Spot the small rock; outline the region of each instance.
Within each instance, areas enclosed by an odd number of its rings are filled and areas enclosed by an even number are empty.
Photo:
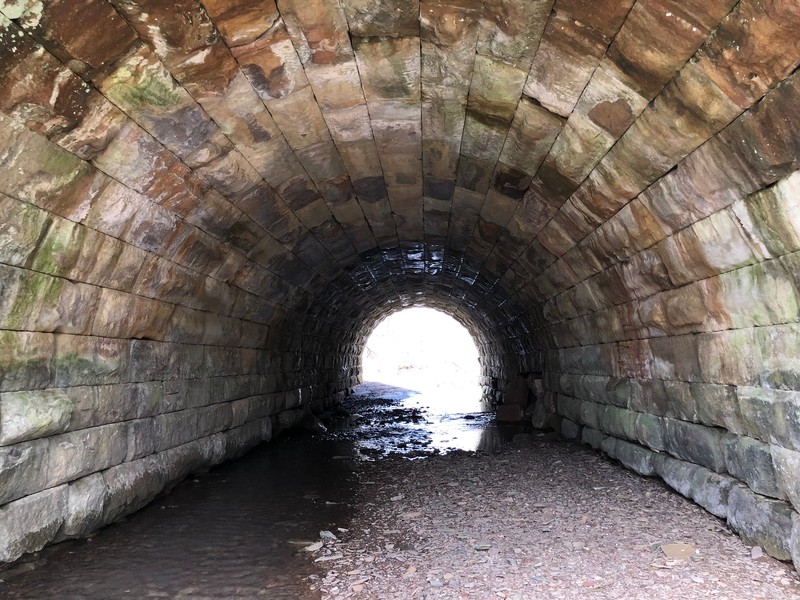
[[[753,546],[751,549],[750,556],[751,554],[751,559],[756,560],[760,559],[764,556],[764,552],[760,546]]]

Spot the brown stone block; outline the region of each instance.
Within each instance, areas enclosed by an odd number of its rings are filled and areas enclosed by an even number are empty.
[[[101,285],[125,291],[130,291],[134,284],[147,254],[145,251],[110,237],[104,237],[90,270],[85,276],[87,282]]]
[[[150,43],[161,60],[169,68],[185,61],[196,53],[215,43],[220,35],[208,15],[200,4],[194,0],[175,0],[168,5],[158,0],[139,0],[135,3],[127,2],[123,0],[111,0],[111,4],[124,16],[142,39]]]
[[[262,100],[266,101],[283,98],[308,85],[305,73],[282,20],[278,20],[266,33],[247,45],[234,48],[233,54]]]
[[[42,134],[85,159],[90,158],[104,147],[127,118],[118,110],[11,22],[0,23],[0,36],[5,42],[0,45],[0,109],[33,131]]]
[[[89,77],[106,66],[111,64],[136,42],[136,34],[119,14],[107,3],[100,0],[53,0],[44,5],[30,4],[22,14],[8,17],[19,19],[20,25],[59,59],[80,74]]]
[[[234,79],[241,76],[238,64],[233,58],[229,49],[222,40],[218,39],[210,45],[198,50],[189,56],[182,62],[170,66],[170,72],[199,104],[208,110],[206,104],[221,96],[228,94],[234,95],[229,89]]]
[[[475,6],[459,6],[454,2],[441,3],[422,0],[419,5],[419,33],[423,46],[423,56],[430,56],[432,52],[440,51],[449,54],[453,51],[461,53],[468,48],[473,55],[479,30],[478,13]]]
[[[303,58],[304,63],[310,62],[317,65],[333,64],[352,59],[352,49],[350,44],[348,24],[340,3],[331,3],[326,0],[278,0],[277,3],[295,47]]]
[[[357,65],[353,56],[348,59],[337,64],[323,65],[308,64],[305,69],[306,75],[314,91],[316,99],[324,113],[330,110],[340,110],[354,107],[364,104],[365,100]]]
[[[151,204],[145,197],[121,184],[113,180],[94,201],[82,222],[86,226],[113,237],[122,238],[136,213],[146,209]]]
[[[346,170],[336,147],[332,141],[330,139],[311,146],[307,146],[296,152],[298,159],[317,184],[327,181],[338,180],[347,176]]]
[[[280,16],[273,0],[200,0],[206,11],[225,40],[226,44],[231,48],[253,42],[269,29]]]
[[[229,201],[235,203],[237,199],[246,195],[257,185],[264,180],[242,154],[236,150],[232,150],[223,154],[217,158],[198,168],[194,169],[195,174],[212,187]]]
[[[724,0],[681,2],[674,0],[652,0],[635,4],[614,42],[609,49],[608,55],[635,83],[636,88],[648,99],[653,98],[700,46],[711,31],[733,7],[735,0]]]
[[[218,264],[222,262],[226,250],[222,244],[200,229],[192,228],[180,242],[171,249],[169,255],[170,259],[188,268],[207,274],[212,273]]]
[[[186,227],[181,227],[179,219],[172,213],[156,205],[151,204],[142,210],[134,214],[129,227],[125,231],[123,240],[148,252],[161,253],[175,244],[187,233]]]
[[[754,329],[744,329],[697,335],[699,362],[702,373],[702,381],[732,385],[756,385],[760,382],[764,363],[762,357],[762,349],[768,352],[774,351],[758,345]]]
[[[133,289],[133,293],[173,303],[181,303],[191,306],[202,277],[184,267],[157,257],[149,256],[141,267],[141,272]]]
[[[792,0],[782,0],[766,6],[754,1],[739,2],[733,10],[698,53],[699,61],[698,66],[735,102],[743,109],[757,100],[778,82],[788,76],[797,66],[800,59],[800,43],[796,34],[800,21],[800,9]],[[736,52],[729,51],[735,46]]]
[[[530,175],[535,174],[563,127],[565,121],[556,115],[528,100],[523,96],[519,103],[501,155],[501,160]]]

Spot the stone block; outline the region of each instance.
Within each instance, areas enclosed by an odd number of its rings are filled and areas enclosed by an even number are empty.
[[[103,523],[110,523],[145,506],[163,489],[165,478],[163,463],[163,457],[159,455],[152,455],[139,460],[125,463],[111,468],[103,472],[102,476],[107,488],[107,493],[103,506]]]
[[[167,449],[176,447],[193,440],[199,438],[199,409],[188,409],[160,415],[153,418],[154,428],[154,448],[156,452],[161,452]]]
[[[583,401],[580,405],[579,422],[586,426],[596,429],[600,429],[600,412],[602,405],[592,402]]]
[[[127,452],[125,460],[128,462],[142,458],[151,454],[155,451],[155,428],[153,419],[148,418],[144,419],[133,420],[126,423],[127,427]]]
[[[531,417],[531,422],[534,428],[539,429],[543,429],[546,427],[547,411],[541,398],[534,401]]]
[[[745,482],[756,493],[785,500],[785,496],[778,484],[775,470],[773,466],[773,456],[768,444],[746,436],[726,435],[723,444],[727,471],[733,476]]]
[[[767,554],[779,560],[787,561],[792,559],[791,552],[792,520],[794,512],[788,503],[770,499],[753,493],[743,485],[732,487],[728,499],[728,525],[740,535],[746,544],[761,546]]]
[[[667,431],[666,426],[667,420],[661,417],[645,413],[638,413],[636,416],[635,426],[636,430],[636,439],[642,444],[656,451],[663,451],[667,450]]]
[[[575,422],[580,422],[581,407],[582,403],[579,399],[567,396],[558,395],[557,400],[557,408],[560,415]]]
[[[0,507],[0,562],[10,562],[27,553],[38,551],[53,539],[64,521],[68,486],[59,486],[23,498]]]
[[[257,445],[262,441],[265,427],[260,421],[252,421],[240,427],[229,430],[223,433],[226,439],[225,454],[225,460],[239,457]],[[281,431],[279,424],[278,431]],[[301,416],[303,411],[299,411]]]
[[[698,465],[669,457],[661,454],[656,464],[656,471],[668,485],[683,495],[693,500],[717,517],[727,518],[729,492],[734,486],[739,485],[735,479],[715,473]]]
[[[581,441],[585,444],[589,445],[597,451],[601,448],[603,440],[605,440],[607,436],[602,432],[590,427],[583,427],[581,434]]]
[[[61,484],[89,474],[107,469],[124,461],[127,453],[127,428],[125,423],[107,425],[63,434],[48,438],[48,482],[50,486]]]
[[[699,464],[719,473],[725,471],[726,463],[722,444],[724,436],[723,430],[711,428],[696,424],[667,418],[666,424],[667,428],[667,451],[675,457]]]
[[[581,435],[581,426],[567,418],[563,418],[561,422],[561,427],[560,432],[562,436],[566,439],[571,440],[580,439]]]
[[[790,450],[778,445],[772,444],[770,447],[774,472],[777,482],[777,487],[782,493],[781,497],[789,500],[796,510],[800,512],[800,452]]]
[[[628,468],[642,475],[651,476],[657,474],[656,467],[656,462],[658,454],[641,446],[620,440],[617,440],[615,447],[615,458]]]
[[[736,390],[740,414],[745,432],[750,436],[765,442],[774,443],[791,449],[800,451],[800,393],[795,391],[777,390],[767,388],[739,386]]]
[[[611,406],[604,406],[599,409],[599,419],[602,430],[607,433],[615,437],[631,440],[637,439],[636,434],[636,412]]]
[[[63,390],[54,389],[35,391],[0,393],[0,445],[6,445],[63,432],[68,428],[73,408],[73,404]]]
[[[119,339],[55,334],[55,384],[60,387],[83,385],[93,385],[123,382],[127,378],[128,356],[128,341]]]
[[[96,473],[72,482],[67,487],[67,498],[64,522],[57,539],[64,539],[84,536],[104,525],[103,516],[103,508],[106,500],[107,490],[106,484],[101,474]]]
[[[54,338],[52,334],[28,332],[8,331],[0,331],[0,391],[9,391],[41,389],[51,385],[55,370],[54,360],[55,350]]]
[[[48,487],[48,481],[47,450],[48,442],[46,439],[20,443],[10,446],[0,447],[0,504],[8,502],[39,491]]]

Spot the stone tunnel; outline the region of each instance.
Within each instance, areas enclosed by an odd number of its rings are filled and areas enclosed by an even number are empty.
[[[539,382],[536,402],[542,423],[602,451],[641,474],[658,476],[776,558],[800,565],[800,79],[800,4],[792,0],[200,0],[0,0],[0,561],[10,562],[53,541],[83,536],[138,509],[190,473],[239,455],[345,395],[360,379],[360,352],[375,321],[405,306],[439,307],[468,327],[479,347],[484,395],[502,403],[507,385],[520,377]]]

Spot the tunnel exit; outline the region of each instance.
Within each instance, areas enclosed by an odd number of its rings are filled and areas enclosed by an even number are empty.
[[[455,319],[442,311],[426,307],[413,307],[393,313],[378,323],[367,340],[362,355],[362,378],[364,382],[378,382],[407,388],[435,398],[433,404],[438,411],[461,412],[471,409],[480,410],[481,400],[479,353],[474,340],[466,328]]]

